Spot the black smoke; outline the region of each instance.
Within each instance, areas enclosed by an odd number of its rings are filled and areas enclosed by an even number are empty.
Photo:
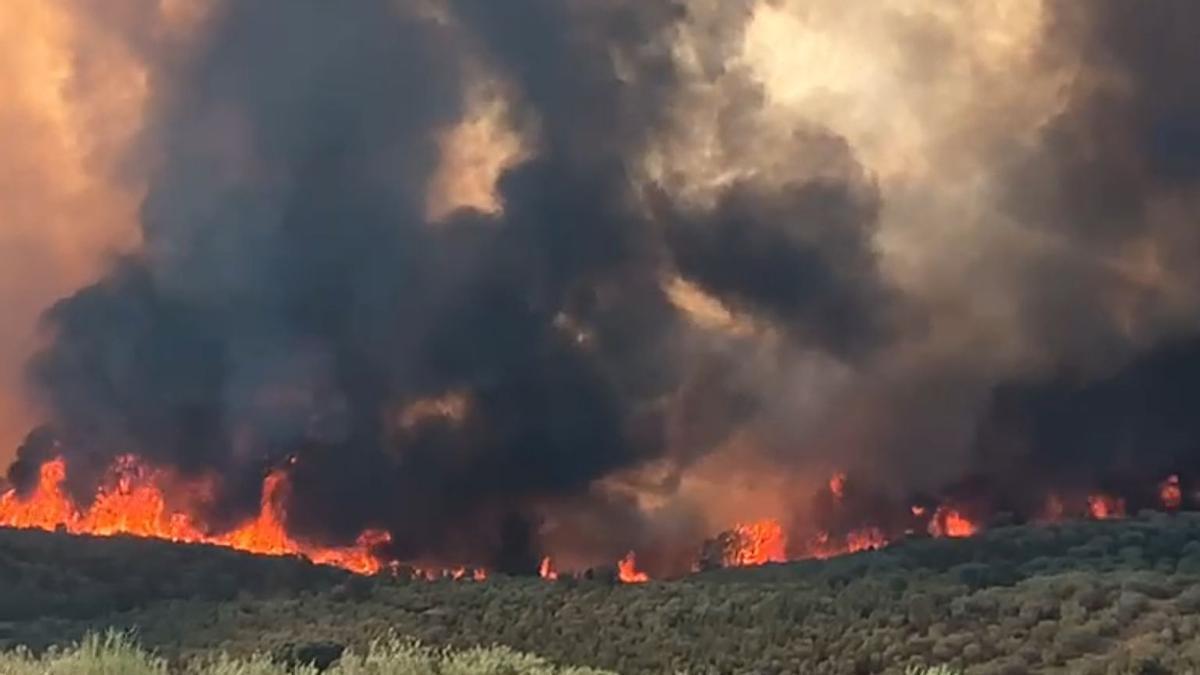
[[[208,18],[196,54],[164,60],[155,76],[154,116],[143,145],[160,149],[142,212],[143,247],[115,262],[104,278],[53,306],[44,318],[53,340],[32,362],[30,376],[50,415],[23,448],[9,478],[27,489],[39,463],[58,452],[68,456],[71,494],[84,503],[115,457],[128,452],[187,474],[220,476],[219,493],[204,517],[213,529],[229,528],[257,508],[262,475],[272,467],[289,466],[288,527],[299,537],[330,544],[349,544],[364,528],[384,527],[394,535],[389,555],[401,560],[471,563],[528,572],[538,562],[538,519],[532,506],[560,497],[605,512],[630,513],[588,492],[595,480],[665,455],[669,401],[687,385],[677,347],[688,328],[662,290],[662,275],[674,268],[789,323],[819,346],[832,348],[835,334],[854,338],[869,300],[859,287],[874,271],[862,248],[874,208],[843,196],[838,185],[796,186],[757,209],[750,195],[730,197],[712,226],[715,239],[667,235],[643,206],[631,172],[647,141],[665,125],[676,78],[668,39],[687,13],[677,3],[453,0],[446,18],[389,2],[338,4],[315,0],[224,3]],[[536,151],[498,181],[501,216],[465,211],[433,224],[426,218],[425,189],[438,160],[437,135],[462,116],[469,61],[482,61],[515,89],[514,126],[537,128]],[[722,386],[703,394],[714,414],[703,437],[715,445],[741,415],[722,411]],[[460,412],[403,419],[409,407],[441,397],[458,397]],[[766,275],[744,287],[730,280],[769,261]],[[755,241],[788,240],[767,261]],[[781,227],[773,221],[791,206],[803,206]],[[849,274],[837,267],[846,255],[855,262]],[[743,246],[724,247],[729,236],[746,238]],[[814,238],[792,236],[810,225]]]
[[[1010,202],[1023,223],[1063,241],[1063,254],[1046,258],[1030,277],[1031,291],[1024,308],[1030,328],[1055,357],[1048,375],[997,382],[981,422],[972,460],[975,471],[1013,510],[1031,512],[1048,493],[1104,491],[1127,498],[1132,507],[1159,505],[1157,485],[1170,474],[1194,475],[1200,460],[1200,430],[1194,408],[1200,380],[1200,350],[1192,311],[1176,317],[1163,310],[1168,293],[1194,294],[1195,217],[1190,205],[1200,196],[1200,73],[1186,64],[1200,62],[1200,8],[1194,3],[1166,0],[1135,5],[1116,1],[1051,3],[1044,58],[1077,63],[1079,76],[1066,92],[1066,106],[1041,131],[1039,152],[1023,167]],[[1110,262],[1121,250],[1148,243],[1155,248],[1159,268],[1185,285],[1172,289],[1147,283]]]
[[[983,487],[1006,502],[997,506],[1028,516],[1036,515],[1049,495],[1078,499],[1100,492],[1125,499],[1131,509],[1162,507],[1158,488],[1170,474],[1194,485],[1200,449],[1200,421],[1195,408],[1200,389],[1200,338],[1169,341],[1140,356],[1126,366],[1101,378],[1086,378],[1070,372],[1035,381],[1005,383],[994,390],[991,406],[981,425],[976,447],[977,477]]]
[[[1040,131],[1038,149],[1017,166],[1004,202],[1021,224],[1057,243],[1056,251],[1030,266],[1022,309],[1029,333],[1057,360],[1080,367],[1111,365],[1160,335],[1196,328],[1194,317],[1175,317],[1162,289],[1149,285],[1111,261],[1139,246],[1153,246],[1160,267],[1196,285],[1194,254],[1197,244],[1193,213],[1200,180],[1200,74],[1188,65],[1200,59],[1200,9],[1193,3],[1169,0],[1135,4],[1106,0],[1094,3],[1050,2],[1042,58],[1050,65],[1066,68],[1076,76],[1063,90],[1064,106]],[[1114,312],[1116,302],[1127,308]]]
[[[166,49],[146,28],[126,30],[132,47],[150,61],[148,124],[134,151],[149,173],[139,249],[114,261],[102,277],[46,311],[47,345],[30,363],[30,380],[47,418],[22,447],[8,479],[27,490],[47,458],[68,457],[71,494],[85,503],[115,458],[128,452],[187,474],[220,477],[205,523],[220,531],[258,509],[263,475],[278,466],[289,471],[288,526],[295,536],[326,544],[349,544],[364,528],[386,528],[394,537],[386,555],[405,561],[480,565],[531,572],[548,540],[600,542],[595,555],[611,560],[653,535],[634,502],[597,487],[607,479],[654,463],[669,465],[657,490],[669,495],[688,466],[747,427],[788,454],[876,467],[847,500],[811,507],[827,529],[845,532],[880,511],[900,511],[888,529],[908,527],[906,485],[958,459],[972,476],[946,494],[986,493],[996,507],[1030,511],[1043,482],[1094,488],[1132,475],[1145,484],[1194,467],[1200,432],[1187,413],[1196,369],[1195,318],[1177,310],[1195,291],[1169,287],[1117,263],[1134,247],[1153,243],[1162,276],[1191,283],[1200,158],[1197,10],[1191,1],[1051,3],[1039,57],[1049,69],[1077,69],[1060,110],[1002,172],[1001,207],[1017,227],[1051,242],[1019,266],[1014,329],[1038,357],[1016,373],[991,371],[971,346],[936,347],[941,307],[907,296],[883,271],[877,236],[888,198],[849,141],[809,120],[799,123],[785,149],[806,160],[794,176],[738,175],[694,202],[647,180],[642,160],[681,121],[695,77],[719,79],[731,94],[716,113],[725,153],[739,156],[768,101],[756,83],[722,70],[736,54],[752,2],[724,4],[696,72],[685,73],[672,46],[700,3],[670,0],[230,1],[216,4],[188,48]],[[511,93],[510,126],[529,131],[527,154],[498,179],[496,214],[465,209],[431,223],[426,203],[444,132],[468,115],[467,91],[482,71]],[[770,354],[698,328],[663,289],[677,275],[784,342]],[[787,361],[816,356],[841,378],[820,423],[797,424],[790,395],[808,388]],[[927,439],[971,437],[971,449],[927,447]],[[672,512],[680,530],[696,526],[694,513]],[[562,523],[606,530],[585,537]]]

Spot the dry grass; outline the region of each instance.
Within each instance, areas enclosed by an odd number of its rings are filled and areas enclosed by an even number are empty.
[[[88,636],[76,646],[35,656],[23,650],[0,655],[0,675],[174,675],[317,675],[317,669],[311,666],[287,667],[262,654],[238,660],[223,654],[195,660],[180,669],[171,670],[167,661],[143,650],[124,633],[110,632]],[[431,649],[409,641],[390,639],[375,643],[363,653],[347,652],[325,675],[611,675],[605,671],[583,668],[560,668],[541,658],[502,647],[455,651]]]

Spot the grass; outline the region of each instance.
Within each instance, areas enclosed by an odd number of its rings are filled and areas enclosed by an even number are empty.
[[[65,649],[52,649],[38,657],[23,649],[0,655],[0,675],[317,675],[317,667],[303,664],[288,666],[262,654],[239,659],[223,653],[194,659],[179,669],[171,669],[167,661],[141,649],[127,634],[109,630],[102,634],[89,634],[78,644]],[[609,675],[608,671],[585,668],[558,667],[541,658],[504,647],[475,648],[458,651],[429,648],[413,642],[392,638],[375,642],[363,652],[348,651],[334,666],[323,672],[329,675]]]

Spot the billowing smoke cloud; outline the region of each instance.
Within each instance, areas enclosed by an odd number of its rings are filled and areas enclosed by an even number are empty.
[[[1042,491],[1103,486],[1143,507],[1156,503],[1155,483],[1168,473],[1193,473],[1200,457],[1200,436],[1192,409],[1200,348],[1196,342],[1197,298],[1195,214],[1200,195],[1200,75],[1181,65],[1200,59],[1200,11],[1190,3],[1157,2],[1135,7],[1115,1],[1082,6],[1055,3],[1047,59],[1077,58],[1082,65],[1064,109],[1042,129],[1039,150],[1021,165],[1010,203],[1023,221],[1060,241],[1063,254],[1037,261],[1026,308],[1029,323],[1056,353],[1057,367],[1043,377],[1019,379],[999,385],[981,429],[975,461],[979,474],[1002,484],[1000,493],[1018,495],[1017,482],[1037,475]]]
[[[1147,472],[1185,471],[1200,438],[1179,405],[1193,350],[1184,339],[1196,328],[1197,111],[1195,9],[1169,0],[1140,5],[1001,0],[956,4],[910,2],[463,0],[352,3],[223,1],[173,23],[132,3],[101,17],[81,4],[75,14],[135,55],[143,71],[145,124],[123,147],[129,184],[145,183],[139,244],[43,316],[50,341],[28,367],[45,423],[29,435],[8,477],[27,488],[40,461],[64,453],[73,494],[85,502],[114,458],[130,452],[188,474],[220,478],[205,523],[229,528],[257,508],[264,471],[289,467],[288,527],[300,538],[346,544],[367,527],[389,529],[395,559],[468,563],[528,572],[546,549],[604,561],[637,547],[653,567],[680,568],[676,550],[744,515],[789,515],[842,531],[905,504],[917,492],[985,485],[1002,507],[1031,511],[1043,495],[1014,479],[1044,465],[1088,489],[1123,470],[1135,435],[1158,448]],[[850,511],[800,497],[837,468],[851,472]]]
[[[1095,489],[1126,498],[1133,509],[1159,506],[1158,486],[1165,476],[1176,473],[1194,481],[1200,429],[1192,406],[1200,379],[1200,341],[1194,338],[1183,341],[1171,341],[1152,350],[1111,376],[1090,380],[1067,374],[1037,382],[1007,384],[997,388],[990,413],[981,428],[978,447],[981,475],[992,492],[1009,501],[1007,508],[1028,514],[1044,505],[1037,500],[1051,494],[1082,496]]]
[[[1086,358],[1103,365],[1164,334],[1196,328],[1197,279],[1193,254],[1198,242],[1192,216],[1197,205],[1200,152],[1200,80],[1194,70],[1176,66],[1195,59],[1200,53],[1195,43],[1197,9],[1185,3],[1155,2],[1141,8],[1105,1],[1083,9],[1066,2],[1052,4],[1044,58],[1051,62],[1071,59],[1079,73],[1066,91],[1065,108],[1040,130],[1037,150],[1016,166],[1006,202],[1022,223],[1055,241],[1056,252],[1032,267],[1025,311],[1038,339],[1060,358],[1087,367]]]
[[[300,536],[331,543],[349,542],[366,527],[385,527],[393,535],[392,554],[406,560],[455,560],[525,570],[536,564],[531,506],[538,500],[584,492],[595,479],[664,454],[664,403],[680,383],[671,343],[678,320],[658,281],[668,258],[653,224],[639,211],[626,164],[655,130],[673,79],[665,33],[678,12],[633,4],[596,8],[579,2],[452,3],[447,18],[378,2],[346,7],[308,1],[297,3],[231,3],[212,12],[196,55],[159,65],[155,120],[146,132],[160,149],[142,212],[143,249],[118,261],[104,278],[54,306],[45,316],[54,340],[32,363],[31,374],[51,413],[48,429],[32,435],[9,477],[26,486],[37,463],[60,451],[69,458],[71,492],[84,501],[115,457],[128,452],[187,473],[221,477],[209,524],[229,527],[255,508],[263,469],[290,461],[289,526]],[[517,92],[513,114],[537,123],[537,153],[505,173],[497,184],[501,214],[464,213],[427,223],[426,188],[438,162],[437,134],[464,115],[463,82],[472,58],[483,62]]]
[[[38,345],[37,317],[49,303],[94,278],[112,250],[129,246],[134,242],[137,187],[118,178],[116,164],[138,127],[144,90],[139,87],[140,70],[127,45],[82,15],[74,14],[64,4],[20,1],[0,6],[0,134],[4,139],[0,164],[0,301],[7,315],[0,329],[0,460],[6,463],[36,414],[23,394],[22,365]],[[87,59],[73,59],[76,50],[86,50]]]

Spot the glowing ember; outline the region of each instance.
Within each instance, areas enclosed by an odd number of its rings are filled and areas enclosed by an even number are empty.
[[[910,507],[911,514],[916,517],[922,517],[926,512],[926,507],[919,505],[914,505]]]
[[[1178,510],[1182,504],[1182,490],[1180,484],[1180,480],[1178,475],[1170,475],[1160,486],[1160,499],[1163,507],[1168,510]]]
[[[943,505],[937,509],[929,523],[928,530],[931,535],[937,537],[968,537],[978,533],[978,526],[956,509]]]
[[[887,545],[888,541],[883,532],[877,528],[867,527],[852,531],[841,537],[834,537],[829,532],[823,531],[819,532],[806,542],[806,549],[799,557],[803,559],[816,559],[821,560],[863,551],[881,548]]]
[[[11,490],[0,497],[0,526],[54,531],[61,528],[70,533],[109,536],[120,534],[222,546],[264,555],[301,555],[319,564],[333,565],[362,574],[376,573],[381,567],[371,549],[390,541],[389,533],[376,530],[364,532],[353,547],[333,548],[305,545],[291,538],[284,527],[283,503],[288,486],[286,473],[280,470],[270,473],[264,481],[259,515],[231,532],[215,535],[207,533],[186,513],[169,510],[159,485],[163,475],[146,467],[133,456],[121,457],[113,468],[111,485],[101,488],[87,510],[80,510],[61,489],[68,471],[63,459],[50,460],[41,467],[38,486],[24,499]]]
[[[451,569],[429,569],[421,571],[420,576],[425,579],[432,581],[440,579],[448,579],[456,581],[463,581],[467,580],[478,581],[483,581],[487,579],[487,574],[486,570],[476,568],[458,567]]]
[[[777,520],[767,519],[748,524],[738,524],[731,532],[730,544],[725,551],[723,564],[728,567],[753,566],[774,562],[785,562],[787,558],[786,550],[787,540],[782,526]]]
[[[838,500],[842,500],[845,495],[846,474],[843,472],[837,472],[829,479],[829,487],[830,491]]]
[[[884,534],[880,529],[873,527],[852,531],[846,536],[846,552],[852,553],[882,548],[888,544],[888,540]]]
[[[648,575],[637,570],[635,553],[631,551],[623,559],[618,562],[618,576],[620,581],[624,583],[643,583],[649,581]]]
[[[558,574],[553,565],[551,558],[547,556],[542,559],[539,568],[539,576],[544,579],[549,580],[555,580],[558,578]]]
[[[1047,496],[1045,506],[1040,520],[1051,523],[1061,521],[1065,514],[1065,506],[1061,498],[1055,494],[1051,494]]]
[[[1090,513],[1093,519],[1100,520],[1119,519],[1125,517],[1125,505],[1124,500],[1107,495],[1099,494],[1088,496],[1088,505]]]
[[[432,567],[407,567],[392,562],[391,568],[397,572],[406,571],[410,577],[417,580],[432,581],[446,580],[461,581],[485,581],[487,577],[487,571],[483,569],[463,567],[452,568]]]

